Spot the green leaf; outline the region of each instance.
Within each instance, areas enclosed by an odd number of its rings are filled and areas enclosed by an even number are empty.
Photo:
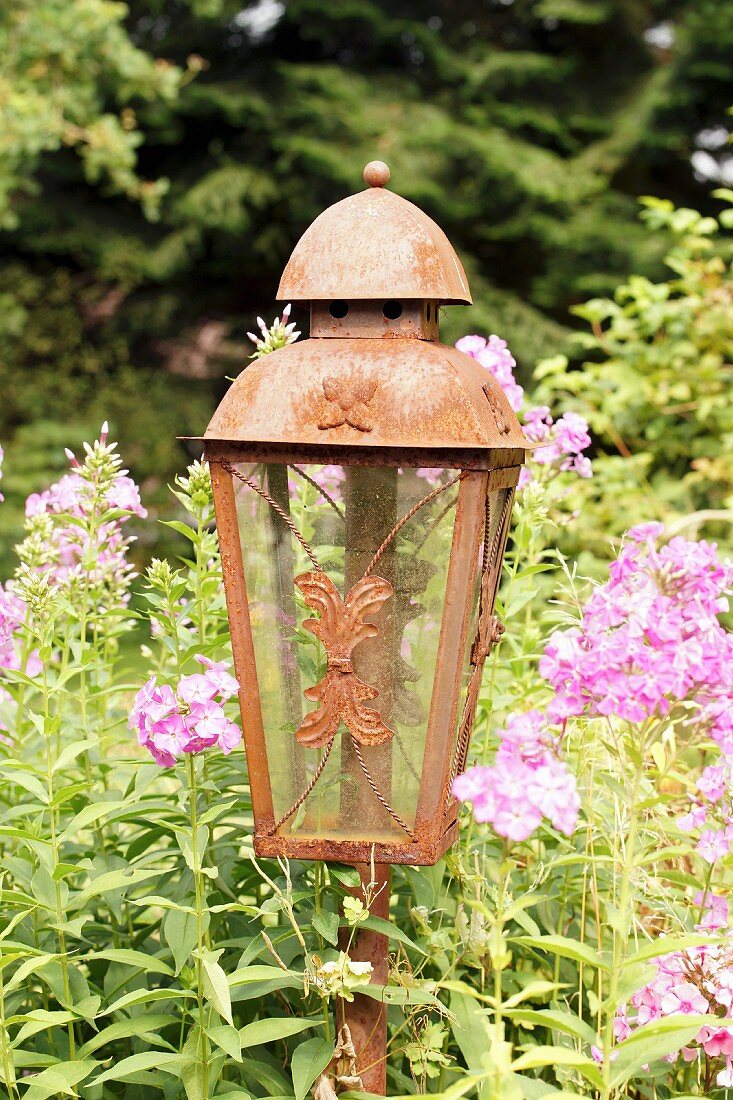
[[[44,805],[48,805],[48,793],[45,787],[35,777],[20,769],[7,767],[4,771],[6,779],[12,784],[16,784],[24,789],[30,794]]]
[[[117,810],[125,806],[126,802],[118,801],[111,801],[107,802],[95,803],[83,807],[71,820],[59,837],[61,842],[76,838],[79,832],[93,824],[108,817]]]
[[[278,980],[281,984],[277,987],[302,988],[302,980],[295,975],[284,971],[278,967],[264,964],[253,964],[234,971],[228,978],[228,983],[231,988],[253,983]]]
[[[71,897],[69,903],[69,910],[82,908],[91,898],[111,892],[115,890],[126,889],[150,878],[159,876],[160,872],[156,870],[146,870],[130,868],[121,868],[103,873]]]
[[[118,1021],[101,1030],[85,1043],[78,1051],[79,1057],[83,1058],[105,1045],[121,1038],[136,1037],[149,1037],[156,1034],[164,1028],[177,1021],[175,1016],[168,1014],[161,1014],[145,1013],[135,1017]]]
[[[239,1032],[241,1046],[246,1049],[254,1046],[271,1043],[291,1036],[313,1027],[323,1026],[324,1020],[316,1019],[285,1017],[275,1017],[255,1021],[242,1027]]]
[[[475,999],[459,992],[452,992],[450,998],[450,1009],[455,1019],[452,1029],[454,1037],[470,1071],[480,1073],[484,1068],[491,1040],[490,1029],[485,1010],[481,1008]]]
[[[709,1023],[715,1027],[720,1021],[717,1017],[704,1015],[696,1016],[679,1014],[665,1017],[651,1022],[640,1027],[614,1048],[614,1058],[611,1071],[611,1088],[619,1088],[647,1064],[651,1064],[691,1042],[704,1024]]]
[[[335,912],[323,911],[324,912],[314,914],[311,922],[314,929],[319,934],[329,943],[336,947],[338,943],[339,915]]]
[[[16,1034],[11,1045],[12,1047],[19,1046],[28,1038],[48,1028],[59,1026],[72,1022],[77,1019],[74,1013],[63,1011],[37,1009],[19,1017],[11,1018],[10,1022],[19,1022],[23,1019],[27,1021]],[[85,1054],[80,1050],[77,1055],[83,1060]]]
[[[229,1057],[238,1062],[242,1062],[241,1049],[241,1040],[240,1033],[235,1027],[228,1025],[221,1025],[207,1028],[207,1033],[210,1039],[226,1053]]]
[[[184,998],[190,998],[194,996],[193,991],[170,988],[171,989],[133,990],[123,995],[100,1015],[108,1015],[125,1008],[140,1004],[147,1004],[155,1001],[172,1000],[178,1000]]]
[[[222,1018],[229,1024],[233,1026],[230,991],[227,976],[218,962],[218,957],[222,954],[221,950],[214,952],[205,949],[194,952],[194,956],[202,961],[204,972],[204,994]]]
[[[187,1100],[205,1100],[207,1093],[207,1085],[205,1067],[199,1059],[187,1059],[183,1064],[181,1075]]]
[[[56,759],[52,767],[52,772],[55,773],[70,765],[76,758],[93,745],[93,742],[89,740],[83,740],[66,745]]]
[[[554,1046],[534,1046],[518,1057],[512,1065],[514,1072],[518,1073],[527,1069],[562,1065],[577,1068],[582,1075],[593,1085],[597,1088],[602,1088],[602,1080],[599,1067],[592,1059],[570,1048]]]
[[[504,1009],[506,1016],[517,1022],[547,1027],[577,1038],[589,1044],[595,1043],[597,1039],[596,1033],[588,1024],[573,1013],[554,1009]]]
[[[163,936],[173,955],[175,966],[175,974],[178,975],[185,964],[197,942],[197,923],[195,913],[184,912],[178,909],[170,909],[166,912],[162,925]]]
[[[157,958],[144,952],[130,949],[106,949],[108,950],[95,951],[87,957],[91,960],[102,959],[119,963],[141,969],[149,973],[155,973],[173,977],[173,971],[168,964]]]
[[[329,875],[333,876],[338,882],[347,887],[353,889],[359,888],[361,884],[361,878],[358,870],[352,867],[335,864],[329,864],[328,869]]]
[[[312,1085],[319,1074],[323,1072],[331,1060],[334,1050],[333,1043],[321,1038],[313,1038],[299,1045],[293,1053],[291,1068],[295,1100],[304,1100]]]
[[[56,1064],[42,1071],[37,1075],[33,1077],[29,1089],[24,1095],[24,1100],[46,1100],[46,1098],[60,1094],[65,1095],[74,1095],[74,1086],[87,1077],[96,1066],[96,1062],[89,1060],[75,1060]]]
[[[377,932],[384,934],[388,939],[401,942],[423,955],[428,954],[425,950],[417,944],[404,932],[396,925],[391,922],[379,917],[370,915],[359,922],[359,926]]]
[[[569,938],[557,935],[545,935],[543,936],[529,936],[511,937],[509,942],[528,946],[579,962],[604,971],[609,971],[610,967],[595,950],[588,945]]]
[[[173,1066],[181,1067],[182,1055],[178,1053],[170,1054],[157,1051],[140,1053],[123,1059],[112,1066],[94,1079],[93,1083],[96,1087],[109,1080],[122,1080],[141,1071],[154,1069],[166,1072],[171,1072]]]

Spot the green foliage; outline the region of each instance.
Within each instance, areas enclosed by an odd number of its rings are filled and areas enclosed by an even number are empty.
[[[438,219],[466,263],[476,304],[467,314],[447,310],[443,334],[449,342],[466,330],[496,332],[508,339],[524,371],[549,352],[568,351],[568,308],[592,296],[608,296],[630,270],[657,279],[663,244],[637,225],[635,196],[646,191],[689,206],[705,204],[705,188],[693,176],[688,159],[699,131],[722,124],[732,97],[728,60],[733,42],[730,7],[709,1],[617,4],[586,0],[493,4],[438,2],[432,5],[365,0],[328,5],[319,0],[289,0],[267,20],[267,7],[224,0],[135,0],[127,6],[108,0],[10,0],[0,16],[0,63],[2,264],[0,270],[1,437],[5,444],[25,425],[44,422],[43,403],[63,403],[83,430],[96,427],[100,383],[109,401],[118,382],[139,413],[161,394],[150,390],[162,380],[171,435],[201,433],[223,376],[235,373],[251,353],[242,322],[271,309],[280,272],[295,241],[324,206],[359,188],[361,164],[378,155],[391,162],[395,187]],[[134,473],[150,477],[135,415],[122,422],[106,408],[129,450]],[[669,22],[674,42],[663,48],[644,39],[648,28]],[[170,479],[182,456],[162,447],[157,456],[163,481]]]
[[[542,361],[534,374],[539,384],[535,397],[552,405],[569,399],[588,419],[601,455],[594,461],[595,479],[592,507],[595,522],[588,525],[588,542],[602,554],[596,538],[622,534],[632,514],[669,520],[677,531],[706,527],[727,540],[733,510],[733,413],[729,395],[733,372],[733,276],[731,239],[723,229],[731,224],[731,209],[725,208],[717,219],[661,200],[645,198],[643,218],[652,232],[667,231],[674,241],[665,262],[672,275],[658,283],[635,274],[619,286],[613,297],[587,301],[573,311],[590,325],[592,332],[575,337],[582,350],[595,356],[576,369],[563,355]],[[720,189],[715,196],[730,203],[733,192]]]

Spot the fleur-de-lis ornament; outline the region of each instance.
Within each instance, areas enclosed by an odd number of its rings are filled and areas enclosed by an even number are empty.
[[[377,711],[364,705],[364,701],[375,699],[380,692],[359,679],[354,670],[351,658],[354,648],[361,642],[378,634],[378,626],[364,621],[364,617],[375,614],[393,594],[392,585],[385,579],[375,576],[366,576],[355,584],[344,599],[328,576],[319,570],[298,575],[293,582],[302,590],[306,605],[320,614],[320,619],[307,619],[302,625],[323,643],[327,657],[327,673],[320,682],[304,691],[306,699],[321,703],[318,708],[306,715],[296,732],[296,738],[300,744],[312,747],[326,746],[333,740],[342,721],[355,740],[366,746],[380,745],[395,735]]]

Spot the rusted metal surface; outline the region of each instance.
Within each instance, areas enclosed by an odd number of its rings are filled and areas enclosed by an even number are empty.
[[[268,835],[264,828],[256,830],[253,840],[255,853],[268,858],[281,856],[291,859],[331,861],[353,864],[368,862],[374,853],[375,864],[405,864],[413,866],[432,866],[456,840],[456,825],[454,819],[446,827],[442,818],[432,828],[423,830],[413,841],[406,837],[404,841],[367,841],[343,839],[304,838],[293,835]]]
[[[323,212],[304,233],[291,255],[280,282],[277,298],[288,301],[382,299],[437,299],[445,303],[472,304],[472,299],[462,264],[442,229],[417,206],[377,184],[342,200]]]
[[[311,302],[312,337],[258,359],[241,373],[216,411],[203,440],[215,485],[215,498],[255,820],[255,851],[261,855],[352,862],[433,864],[450,845],[456,834],[456,804],[449,794],[451,779],[464,764],[483,663],[494,636],[493,608],[509,514],[482,584],[480,622],[474,607],[487,492],[512,493],[529,445],[499,383],[472,358],[439,342],[439,304],[471,301],[464,272],[445,235],[421,210],[385,189],[390,171],[379,161],[364,169],[368,188],[323,212],[297,244],[279,287],[282,298]],[[285,756],[269,764],[293,774],[293,805],[275,821],[232,478],[252,487],[272,507],[274,590],[282,625],[273,628],[273,660],[293,643],[282,623],[295,621],[294,586],[322,616],[304,625],[325,644],[326,676],[302,693],[318,706],[304,716],[294,695],[301,686],[297,670],[285,684],[285,708],[296,734],[290,741],[321,752],[314,766]],[[420,584],[397,589],[397,534],[417,509],[459,479],[460,484],[443,611],[421,771],[405,756],[420,796],[403,819],[391,751],[401,747],[398,696],[411,672],[399,652],[404,630],[421,593]],[[289,513],[287,465],[342,463],[347,471],[344,506],[324,495],[345,523],[346,596],[342,598]],[[320,815],[318,828],[295,832],[292,816],[307,800],[324,772],[334,744],[339,745],[340,804]],[[397,511],[399,469],[434,467],[460,471],[399,519]],[[234,464],[267,463],[267,488],[250,481]],[[308,555],[315,571],[295,578],[292,535]],[[299,475],[314,484],[306,469]]]
[[[396,311],[391,307],[396,302],[369,301],[311,302],[310,334],[312,338],[373,338],[377,336],[383,339],[412,339],[436,341],[439,337],[439,303],[435,300],[420,300],[404,299],[396,303],[402,312],[396,317],[387,315]],[[332,309],[343,315],[337,317],[333,315]]]
[[[181,437],[187,440],[202,444],[205,458],[211,462],[246,463],[253,464],[281,462],[292,466],[312,463],[318,465],[347,464],[351,467],[377,468],[384,467],[395,469],[401,467],[424,468],[446,468],[467,470],[497,470],[518,471],[524,461],[525,449],[503,447],[498,449],[454,447],[447,448],[409,447],[374,448],[355,445],[294,445],[287,443],[214,440],[201,437]]]
[[[236,504],[231,475],[220,464],[212,463],[210,467],[226,599],[235,669],[239,683],[239,699],[248,769],[252,805],[255,821],[265,829],[274,822],[269,768],[262,716],[254,648],[240,542]]]
[[[363,1090],[379,1096],[386,1096],[386,1060],[387,1012],[386,1005],[371,997],[356,993],[353,1002],[340,1001],[341,1023],[348,1026],[356,1055],[356,1072],[361,1077]],[[342,950],[348,950],[350,958],[355,961],[372,963],[371,982],[377,986],[386,986],[388,978],[388,937],[370,930],[360,929],[349,946],[350,932],[347,927],[339,932],[339,945]],[[370,907],[370,914],[384,920],[389,919],[390,873],[389,867],[375,864],[373,880],[370,865],[362,863],[358,866],[363,888],[350,891],[363,902],[365,888],[374,894]]]
[[[306,716],[294,734],[300,743],[312,747],[323,747],[333,740],[342,722],[356,742],[369,746],[381,744],[394,737],[394,731],[387,726],[378,711],[365,706],[364,701],[378,698],[378,689],[358,679],[352,661],[352,654],[355,647],[367,639],[376,637],[380,631],[376,624],[365,621],[365,616],[374,615],[393,594],[392,584],[377,576],[364,577],[354,585],[343,600],[334,583],[322,572],[312,572],[295,577],[295,583],[303,593],[306,604],[321,615],[320,619],[307,619],[302,626],[319,639],[325,647],[327,659],[327,675],[316,685],[305,690],[305,698],[320,705]]]
[[[373,424],[369,406],[378,385],[375,380],[350,379],[327,377],[321,382],[326,403],[318,420],[318,428],[322,431],[347,425],[361,432],[371,432]]]
[[[358,445],[371,448],[491,448],[523,450],[528,446],[518,421],[500,385],[475,361],[453,347],[421,340],[346,339],[334,340],[303,340],[254,361],[237,378],[222,401],[206,431],[205,439],[269,443]],[[347,395],[357,391],[370,394],[368,404],[369,432],[340,416],[324,427],[324,381],[330,389]],[[502,429],[497,428],[496,409],[502,411]]]

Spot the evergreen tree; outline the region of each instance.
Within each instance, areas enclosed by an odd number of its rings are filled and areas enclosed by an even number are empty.
[[[3,260],[0,269],[0,382],[4,395],[0,436],[38,440],[39,423],[69,416],[68,434],[85,431],[108,414],[129,446],[139,475],[162,483],[176,460],[173,436],[201,431],[226,376],[237,372],[251,350],[244,334],[256,313],[272,314],[277,280],[294,242],[323,207],[360,187],[362,164],[376,156],[390,163],[394,188],[423,207],[444,229],[465,261],[476,303],[470,311],[448,311],[445,339],[471,329],[506,336],[525,370],[541,355],[567,350],[568,309],[589,297],[606,294],[632,270],[657,274],[665,244],[645,234],[637,219],[637,196],[647,192],[704,209],[709,182],[696,179],[691,164],[696,140],[716,144],[732,95],[729,60],[733,46],[733,7],[708,0],[338,0],[236,0],[133,0],[129,7],[106,0],[8,0],[0,17],[0,109],[5,157],[0,179]]]

